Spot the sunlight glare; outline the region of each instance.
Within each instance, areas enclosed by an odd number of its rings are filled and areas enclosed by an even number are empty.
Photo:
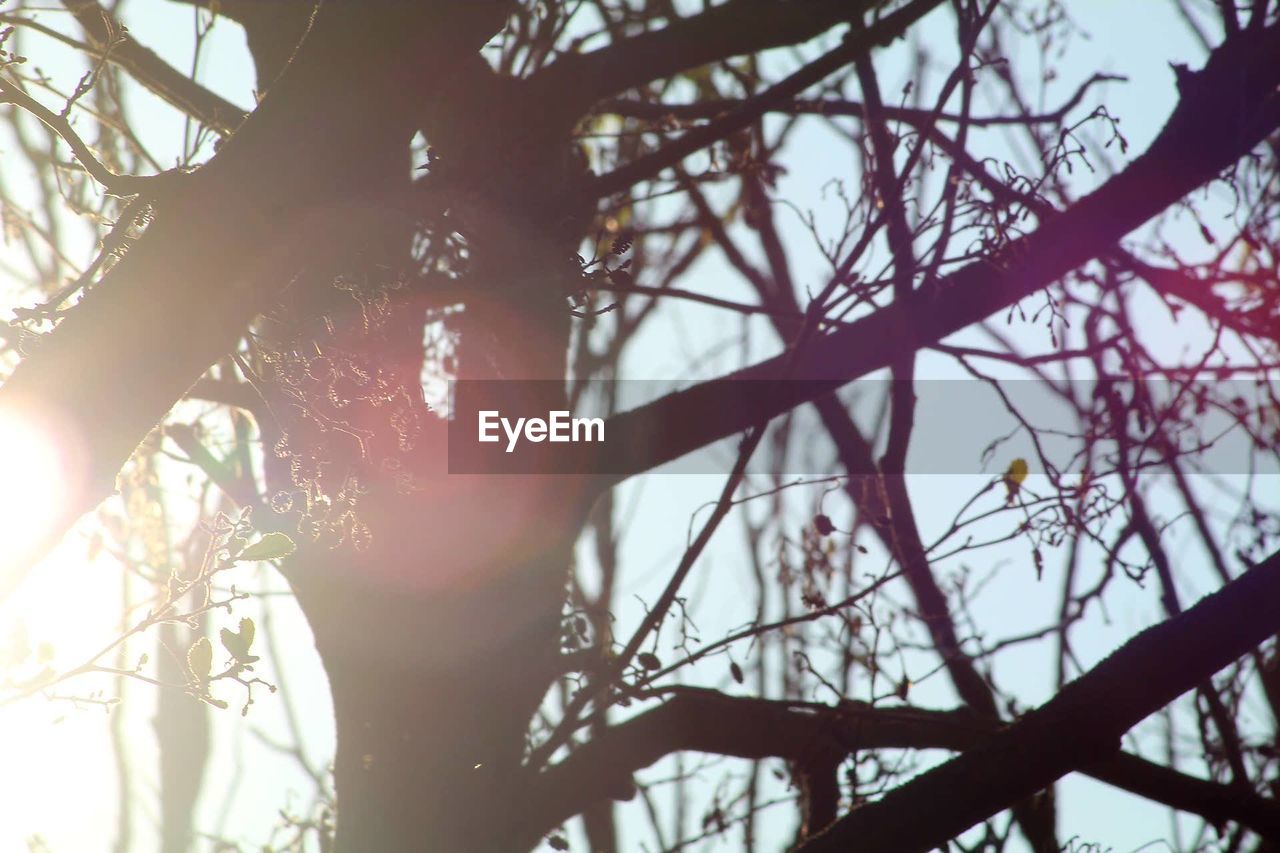
[[[64,461],[50,431],[42,430],[38,421],[21,417],[10,412],[0,411],[0,595],[8,591],[17,580],[13,575],[16,565],[23,563],[51,531],[63,498]]]

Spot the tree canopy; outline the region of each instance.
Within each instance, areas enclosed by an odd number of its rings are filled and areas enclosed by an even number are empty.
[[[269,849],[354,851],[727,848],[750,850],[1104,849],[1113,833],[1070,804],[1134,795],[1153,837],[1165,811],[1174,848],[1269,851],[1279,839],[1280,380],[1280,5],[1263,0],[1161,0],[1121,57],[1089,52],[1090,4],[1055,0],[286,0],[11,0],[0,9],[0,183],[10,324],[0,329],[0,587],[14,625],[0,653],[0,711],[44,697],[78,715],[108,707],[117,772],[116,849]],[[280,739],[251,728],[311,786],[308,803],[271,803],[281,818],[270,839],[208,822],[217,726],[277,713]],[[112,626],[81,645],[31,637],[22,610],[66,608],[110,576]],[[134,701],[154,709],[156,809],[139,806],[141,751],[126,722]],[[475,410],[547,416],[519,436],[475,444]],[[597,418],[599,440],[542,442],[558,412]],[[331,756],[305,731],[318,711],[296,697],[324,688],[337,748]],[[189,22],[179,47],[146,41],[148,15]],[[39,596],[41,576],[71,579]]]

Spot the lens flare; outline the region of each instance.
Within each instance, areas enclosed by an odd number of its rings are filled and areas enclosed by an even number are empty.
[[[64,460],[50,430],[42,429],[38,421],[0,410],[0,596],[6,594],[19,581],[21,568],[52,531],[64,496],[63,489],[65,474]]]

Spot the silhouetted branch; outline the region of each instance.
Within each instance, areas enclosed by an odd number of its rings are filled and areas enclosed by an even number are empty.
[[[117,175],[100,162],[88,146],[72,128],[66,116],[55,113],[10,82],[0,78],[0,103],[9,103],[31,114],[66,143],[85,172],[113,195],[128,196],[144,192],[156,186],[158,176],[139,176]]]
[[[1108,251],[1117,241],[1186,194],[1218,176],[1280,125],[1279,68],[1269,57],[1280,47],[1280,27],[1244,34],[1215,51],[1193,86],[1185,88],[1174,112],[1151,146],[1122,172],[1029,235],[1013,240],[997,251],[915,291],[911,298],[888,306],[812,343],[792,366],[792,376],[808,382],[776,383],[771,394],[742,395],[734,386],[740,380],[775,380],[789,356],[784,354],[612,417],[609,422],[610,448],[602,466],[619,480],[662,464],[739,431],[762,418],[772,417],[884,366],[903,348],[929,346],[1049,285],[1082,264]],[[1233,89],[1238,97],[1224,100],[1219,92]]]
[[[1280,553],[1274,554],[1236,580],[1178,616],[1142,632],[1086,674],[1065,687],[1056,697],[972,750],[898,788],[875,803],[858,808],[802,847],[806,853],[849,850],[854,844],[863,849],[910,851],[931,850],[1019,800],[1035,793],[1071,771],[1114,758],[1123,733],[1280,630]],[[1268,839],[1280,838],[1280,821],[1272,820],[1257,830]]]
[[[671,20],[666,27],[634,36],[589,53],[564,55],[529,80],[531,96],[574,118],[602,98],[700,65],[776,47],[804,42],[841,23],[858,18],[873,5],[869,0],[810,0],[800,3],[771,0],[749,0],[718,5],[693,16]]]
[[[633,774],[680,750],[750,759],[778,758],[803,765],[837,762],[862,749],[937,749],[982,752],[1001,732],[1001,724],[964,709],[945,711],[907,707],[878,707],[851,701],[837,706],[731,696],[703,688],[675,688],[664,704],[602,731],[533,781],[526,820],[533,837],[575,815],[597,798],[629,799],[634,792]],[[1240,790],[1189,776],[1125,752],[1072,767],[1101,781],[1189,813],[1201,815],[1214,824],[1236,821],[1267,837],[1280,831],[1280,804]],[[901,849],[892,840],[884,846],[864,849]]]
[[[687,132],[658,150],[594,179],[587,190],[595,197],[611,196],[676,165],[687,156],[750,124],[767,112],[783,104],[878,45],[888,44],[936,6],[941,0],[916,0],[865,29],[850,31],[840,45],[794,72],[783,80],[740,104],[725,115]]]
[[[708,99],[690,103],[672,104],[628,98],[604,100],[596,106],[594,112],[657,121],[673,118],[677,120],[713,119],[727,114],[745,103],[742,99]],[[990,127],[1031,124],[1056,124],[1078,105],[1092,86],[1099,83],[1128,80],[1122,75],[1095,73],[1082,83],[1075,93],[1058,108],[1048,112],[1019,115],[969,117],[964,120],[973,127]],[[833,98],[797,98],[776,108],[780,112],[801,115],[864,117],[866,107],[861,101]],[[924,129],[931,128],[936,121],[955,123],[963,119],[958,114],[915,108],[886,105],[882,108],[886,118]]]
[[[661,706],[601,732],[559,764],[539,776],[530,797],[529,815],[542,826],[553,826],[579,812],[586,801],[602,796],[628,799],[633,789],[631,774],[680,749],[749,759],[780,758],[801,762],[825,756],[843,756],[857,749],[874,749],[911,743],[921,748],[963,749],[972,744],[975,734],[991,728],[966,711],[950,712],[913,709],[879,709],[854,701],[838,707],[729,696],[710,690],[680,687]]]
[[[502,24],[507,4],[456,2],[362,6],[335,4],[320,16],[308,42],[267,100],[202,169],[174,180],[156,199],[154,220],[127,253],[41,343],[40,350],[21,362],[0,390],[0,408],[21,418],[35,418],[83,452],[64,473],[67,501],[42,542],[3,542],[6,588],[79,516],[113,491],[115,475],[139,443],[209,365],[231,350],[253,316],[268,306],[301,269],[329,270],[406,216],[387,195],[395,193],[372,178],[389,158],[400,155],[415,125],[414,110],[427,85],[461,56],[474,50]],[[297,156],[301,139],[307,139],[306,157]]]
[[[175,69],[153,51],[134,40],[130,34],[119,32],[120,28],[96,0],[64,0],[64,5],[75,17],[92,41],[92,45],[79,45],[54,31],[41,27],[42,32],[86,50],[92,56],[107,59],[129,73],[146,88],[178,109],[222,135],[229,134],[245,119],[245,111]],[[37,26],[33,21],[22,21],[25,26]]]

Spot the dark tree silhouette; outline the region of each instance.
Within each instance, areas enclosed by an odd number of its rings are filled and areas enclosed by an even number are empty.
[[[120,26],[145,8],[63,0],[64,15],[16,0],[1,11],[0,95],[15,154],[38,173],[34,204],[0,185],[19,272],[38,294],[7,327],[0,415],[36,425],[65,451],[56,518],[0,542],[6,592],[84,515],[110,498],[127,508],[109,535],[150,592],[126,636],[157,635],[159,664],[99,658],[4,686],[0,701],[16,701],[96,671],[158,683],[164,849],[185,849],[201,777],[213,683],[261,695],[255,622],[205,619],[240,600],[216,578],[239,562],[275,561],[305,613],[330,682],[337,735],[332,805],[294,828],[340,851],[565,849],[564,825],[578,817],[592,850],[619,850],[614,803],[638,800],[656,814],[642,770],[680,753],[729,756],[743,772],[675,773],[677,797],[701,783],[718,792],[695,837],[721,835],[756,850],[769,795],[793,804],[798,849],[910,851],[964,843],[1060,850],[1053,785],[1076,772],[1197,818],[1198,843],[1267,851],[1278,839],[1280,573],[1274,477],[1250,477],[1238,495],[1213,492],[1195,473],[1248,474],[1276,459],[1280,249],[1280,6],[1263,0],[1168,4],[1202,39],[1203,57],[1168,74],[1176,105],[1143,150],[1131,150],[1106,95],[1128,83],[1060,59],[1077,32],[1063,0],[580,0],[573,2],[486,0],[178,0],[204,23],[243,27],[257,78],[257,107],[247,113],[165,61]],[[655,317],[695,310],[739,315],[774,355],[608,415],[605,443],[574,446],[560,474],[450,475],[445,423],[430,406],[432,381],[518,380],[543,410],[573,408],[588,393],[615,394]],[[1034,450],[1012,460],[989,435],[1000,468],[940,532],[924,520],[908,457],[923,440],[924,360],[941,359],[1013,417]],[[617,607],[622,482],[739,435],[722,493],[694,523],[682,554],[637,622]],[[688,583],[723,520],[743,520],[754,618],[719,638],[701,639],[688,623]],[[980,584],[958,562],[1009,545],[1056,610],[1034,631],[1011,635],[973,605]],[[1156,596],[1163,617],[1095,665],[1076,640],[1117,596]],[[154,162],[127,94],[141,87],[188,117],[177,168]],[[1056,693],[1032,709],[994,671],[1004,652],[1040,649]],[[162,517],[173,457],[200,472],[191,540],[171,543]],[[835,217],[787,206],[781,176],[820,151]],[[69,93],[18,55],[25,38],[78,50],[91,70]],[[1060,422],[1036,422],[1003,383],[1027,377],[1063,408]],[[845,386],[871,375],[886,379],[879,419],[857,417]],[[1160,761],[1130,730],[1164,709]],[[723,264],[735,290],[699,286],[703,259]],[[1244,447],[1241,468],[1214,470],[1213,451]],[[1076,442],[1065,466],[1047,447],[1062,436]],[[99,245],[86,253],[77,218],[88,220]],[[955,708],[913,704],[929,688]],[[795,463],[823,476],[796,483]]]

